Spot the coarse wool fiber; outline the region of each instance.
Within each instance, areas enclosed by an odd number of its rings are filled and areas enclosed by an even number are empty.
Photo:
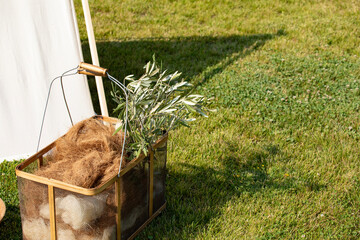
[[[56,213],[57,217],[61,217],[61,220],[65,223],[69,225],[75,230],[79,230],[88,226],[95,220],[101,217],[104,211],[106,204],[106,200],[107,196],[103,194],[103,195],[87,197],[77,197],[74,195],[70,194],[63,198],[56,198],[55,203],[56,209]],[[45,219],[49,219],[49,204],[44,204],[40,206],[40,216]]]
[[[80,236],[77,240],[116,240],[116,225],[109,227],[105,229],[103,233],[97,236],[85,235]]]
[[[104,124],[99,120],[91,118],[82,121],[73,126],[66,134],[55,142],[55,148],[50,156],[47,164],[43,167],[34,172],[35,175],[42,176],[47,178],[59,180],[67,183],[85,188],[93,188],[107,181],[117,173],[119,169],[124,134],[121,132],[114,134],[116,128]],[[126,163],[124,154],[122,168]]]
[[[36,219],[25,219],[23,225],[23,231],[24,239],[29,240],[51,240],[50,231],[50,225],[40,218]],[[57,226],[57,239],[60,240],[78,240],[76,239],[83,240],[116,240],[116,226],[114,225],[107,228],[105,228],[103,232],[96,235],[82,235],[78,237],[75,236],[75,232],[70,229],[65,229]]]
[[[59,229],[57,232],[57,239],[60,240],[76,240],[75,236],[72,230],[66,229]]]
[[[38,219],[25,219],[22,224],[23,232],[24,237],[28,240],[46,240],[50,239],[50,225],[45,223],[44,219],[40,218],[36,218]]]

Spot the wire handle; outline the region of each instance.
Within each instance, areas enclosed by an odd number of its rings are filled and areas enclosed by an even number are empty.
[[[129,89],[123,84],[115,78],[110,75],[107,71],[107,69],[101,67],[86,63],[82,62],[80,62],[77,73],[78,72],[80,74],[84,74],[92,76],[99,76],[106,77],[123,91],[125,96],[125,109],[126,115],[124,123],[123,121],[124,127],[124,137],[121,155],[119,168],[118,173],[118,177],[120,177],[120,173],[124,156],[125,145],[127,132],[128,114],[128,105]]]
[[[124,135],[123,144],[122,149],[119,168],[118,173],[118,177],[120,177],[120,173],[124,156],[125,145],[127,132],[128,114],[128,107],[129,103],[128,100],[130,91],[126,87],[126,86],[116,79],[109,74],[108,75],[107,69],[90,64],[82,62],[80,62],[79,66],[73,69],[69,70],[65,72],[60,76],[53,79],[50,85],[44,111],[38,141],[37,148],[36,152],[38,152],[39,147],[44,123],[45,117],[52,86],[55,80],[60,79],[62,85],[62,77],[69,76],[77,74],[75,73],[88,75],[93,76],[101,76],[106,77],[123,91],[125,96],[125,109],[126,115],[124,123],[123,121]],[[64,90],[61,84],[65,103],[68,111],[71,122],[73,123],[72,120],[69,109],[67,105],[65,94]],[[74,70],[78,71],[70,74],[68,73]]]
[[[78,69],[78,73],[92,76],[99,76],[106,77],[107,75],[107,69],[97,66],[93,65],[88,63],[80,62]]]
[[[77,73],[78,72],[80,74],[84,74],[92,76],[99,76],[106,77],[123,91],[125,96],[125,109],[126,115],[124,123],[123,121],[124,129],[124,136],[122,149],[119,168],[118,173],[118,177],[120,177],[120,173],[124,156],[125,145],[127,132],[128,114],[128,107],[129,89],[123,84],[115,78],[110,75],[105,68],[82,62],[80,62]]]

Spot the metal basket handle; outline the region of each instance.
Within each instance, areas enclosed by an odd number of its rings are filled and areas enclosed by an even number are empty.
[[[127,132],[128,112],[128,93],[129,91],[124,84],[123,84],[109,74],[107,69],[97,66],[88,63],[80,62],[79,67],[78,65],[77,73],[82,74],[93,76],[99,76],[106,77],[112,82],[116,85],[124,92],[126,101],[125,108],[126,106],[126,119],[123,124],[124,124],[124,137],[122,149],[121,156],[120,164],[118,172],[118,177],[120,177],[120,173],[124,155],[126,136]]]

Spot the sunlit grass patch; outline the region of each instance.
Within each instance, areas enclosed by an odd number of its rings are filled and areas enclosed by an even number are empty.
[[[142,67],[155,56],[170,71],[180,70],[188,81],[198,86],[197,91],[215,99],[210,107],[218,110],[206,119],[201,119],[189,128],[182,128],[170,134],[168,154],[167,199],[167,210],[157,218],[139,235],[138,239],[360,239],[360,164],[359,160],[360,120],[360,71],[359,4],[355,1],[281,1],[172,1],[168,0],[152,1],[125,1],[105,0],[90,2],[101,65],[109,69],[112,75],[121,79],[129,74],[135,74],[138,78],[143,71]],[[21,239],[21,233],[15,177],[13,170],[15,163],[1,163],[0,168],[5,175],[0,175],[0,196],[12,209],[0,228],[0,238],[10,236],[14,239]],[[80,31],[85,60],[91,63],[80,1],[76,0]],[[99,112],[94,81],[89,79],[95,110]],[[114,107],[108,95],[109,111]],[[108,92],[112,87],[105,82],[105,88]]]

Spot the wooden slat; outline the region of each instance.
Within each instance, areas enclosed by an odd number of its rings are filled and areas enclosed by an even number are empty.
[[[54,187],[50,185],[48,185],[48,198],[49,202],[50,220],[50,226],[51,240],[55,240],[57,239],[56,226],[56,217],[55,200],[54,191]]]
[[[20,177],[33,181],[44,184],[49,185],[72,192],[79,193],[85,195],[92,196],[102,192],[104,190],[113,183],[114,183],[117,176],[116,174],[112,179],[111,179],[98,187],[89,189],[80,187],[60,181],[54,179],[50,179],[25,172],[19,170],[15,170],[17,176]]]
[[[40,169],[43,165],[43,156],[40,156],[37,161],[38,163],[38,169]]]
[[[127,164],[120,172],[120,176],[123,176],[125,174],[138,164],[145,158],[145,155],[143,154],[141,154],[138,158],[134,159]]]
[[[121,178],[117,178],[115,184],[115,196],[117,207],[116,221],[117,227],[117,240],[121,240],[121,190],[122,192],[121,185]]]
[[[167,133],[161,137],[157,142],[156,140],[156,143],[152,145],[152,149],[156,149],[157,148],[163,143],[168,140],[168,135]]]
[[[154,171],[154,152],[152,151],[150,151],[149,172],[149,216],[150,218],[153,214],[153,193],[154,173],[153,175]]]
[[[135,238],[149,223],[163,211],[166,207],[166,203],[160,207],[150,218],[149,216],[149,219],[134,232],[128,239],[129,240],[131,240]]]
[[[21,170],[22,170],[26,167],[32,163],[36,160],[38,159],[48,152],[55,146],[55,142],[52,143],[41,150],[27,159],[23,162],[16,166],[16,169]]]

